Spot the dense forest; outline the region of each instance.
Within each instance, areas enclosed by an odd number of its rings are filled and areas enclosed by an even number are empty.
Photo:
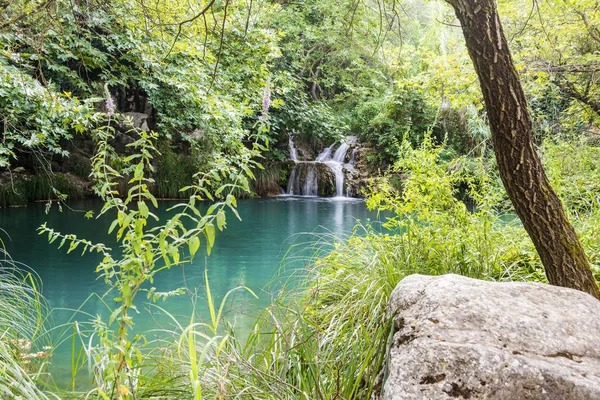
[[[7,399],[97,398],[102,399],[226,399],[372,399],[382,390],[387,344],[395,328],[386,310],[392,289],[408,274],[458,274],[483,280],[541,282],[580,290],[600,299],[600,245],[597,239],[600,221],[600,6],[593,0],[429,0],[201,0],[0,0],[0,212],[0,395]],[[325,235],[303,250],[302,266],[252,318],[251,328],[241,332],[225,311],[235,296],[256,297],[260,288],[244,284],[217,295],[211,291],[210,265],[222,236],[240,220],[244,226],[243,204],[259,198],[299,198],[303,201],[363,201],[376,217],[355,222],[350,236]],[[96,293],[109,310],[56,326],[52,320],[52,299],[45,300],[36,265],[23,266],[11,246],[11,231],[3,221],[41,202],[46,216],[30,234],[75,262],[85,253],[94,253],[93,271],[108,293]],[[163,330],[158,341],[135,329],[144,307],[187,296],[196,305],[185,321],[173,317],[175,328]],[[164,274],[187,265],[200,271],[198,288],[159,286]],[[88,221],[90,236],[60,230],[52,224],[52,214]],[[52,373],[59,344],[68,347],[70,378],[66,383]],[[93,231],[108,231],[111,243],[97,242]],[[298,245],[286,252],[284,259],[294,259]],[[195,308],[203,308],[206,318],[198,318]],[[317,221],[329,230],[331,220]]]

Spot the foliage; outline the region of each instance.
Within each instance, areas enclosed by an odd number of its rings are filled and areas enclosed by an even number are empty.
[[[67,153],[60,145],[60,140],[69,139],[76,132],[80,133],[92,126],[98,119],[98,114],[93,111],[93,98],[83,102],[67,93],[60,93],[54,86],[48,90],[39,82],[18,69],[8,64],[7,59],[0,56],[0,109],[3,120],[2,129],[3,138],[0,147],[0,168],[7,167],[16,156],[15,152],[17,149],[41,152],[49,152],[63,156]]]
[[[269,115],[270,135],[277,137],[283,144],[287,146],[289,136],[298,137],[313,148],[319,149],[339,140],[349,130],[344,115],[340,115],[325,102],[309,100],[306,94],[296,91],[291,91],[284,96],[279,107],[272,110]]]
[[[598,184],[600,177],[600,167],[598,163],[600,155],[600,147],[586,144],[580,140],[574,141],[545,141],[542,148],[543,163],[553,187],[563,202],[566,209],[573,214],[594,215],[599,211],[600,199],[600,188]]]
[[[569,140],[545,140],[538,149],[547,175],[553,188],[561,199],[565,210],[569,215],[570,219],[575,219],[575,224],[584,220],[593,220],[597,214],[599,198],[599,189],[596,183],[598,179],[598,153],[600,149],[594,143],[590,143],[584,138]],[[466,163],[462,163],[465,170],[470,170],[469,174],[474,177],[486,175],[494,187],[493,191],[496,195],[495,200],[491,204],[497,212],[512,212],[512,206],[498,174],[495,159],[484,159],[483,168],[477,169]]]
[[[529,4],[522,1],[513,1],[503,2],[500,7],[500,13],[508,17],[504,23],[507,27],[518,68],[525,82],[525,89],[530,98],[534,120],[541,134],[545,136],[577,136],[599,122],[598,107],[600,96],[596,82],[600,37],[598,30],[600,15],[596,4],[591,1],[553,1]]]
[[[398,155],[396,150],[405,136],[414,145],[421,143],[426,132],[432,128],[435,123],[436,112],[430,105],[426,103],[423,95],[417,91],[406,88],[400,88],[383,98],[378,98],[362,104],[356,108],[352,121],[353,125],[352,131],[358,133],[361,140],[374,142],[380,151],[378,155],[380,161],[390,162],[396,159]]]
[[[379,19],[383,17],[378,11],[363,3],[352,0],[334,1],[329,0],[323,1],[310,0],[302,3],[282,2],[268,16],[273,22],[274,26],[283,33],[279,45],[282,50],[282,58],[276,62],[279,70],[299,78],[305,91],[313,100],[358,99],[377,92],[387,84],[386,70],[388,65],[377,55],[378,47],[389,37],[396,37],[395,32],[391,31],[384,32]],[[394,30],[398,21],[393,19],[389,27]],[[389,11],[397,11],[395,4]]]
[[[422,146],[413,150],[407,140],[402,143],[400,160],[394,166],[395,170],[406,174],[400,194],[384,180],[377,183],[376,189],[367,201],[368,205],[381,211],[389,211],[393,213],[384,226],[396,232],[402,242],[415,249],[411,254],[412,260],[424,274],[436,274],[439,268],[479,279],[500,279],[516,262],[519,270],[527,275],[531,273],[535,276],[539,275],[539,260],[533,263],[520,257],[523,248],[531,250],[532,246],[524,231],[516,222],[505,223],[494,210],[498,197],[490,177],[486,175],[482,165],[475,176],[462,168],[457,160],[442,162],[440,158],[443,148],[434,146],[427,137]],[[466,186],[470,197],[474,202],[474,211],[468,210],[465,204],[456,197],[457,187]]]
[[[5,18],[13,23],[0,29],[0,112],[4,137],[0,145],[0,168],[9,166],[9,158],[15,158],[21,151],[35,151],[41,159],[68,155],[63,144],[75,134],[91,135],[113,113],[147,113],[150,126],[163,138],[189,141],[203,162],[198,165],[206,172],[223,154],[239,153],[250,133],[243,125],[244,118],[257,114],[264,87],[270,73],[270,62],[279,55],[274,32],[261,24],[261,20],[249,23],[245,8],[238,1],[209,8],[212,20],[210,25],[206,23],[206,17],[178,25],[179,19],[196,11],[185,4],[160,2],[155,9],[135,1],[87,2],[72,3],[68,1],[52,1],[53,6],[25,12],[27,1],[15,1],[2,11]],[[195,40],[194,35],[202,36],[204,40]]]

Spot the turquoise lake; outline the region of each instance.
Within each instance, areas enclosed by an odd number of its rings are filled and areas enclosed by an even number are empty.
[[[364,223],[377,221],[377,213],[368,211],[363,200],[342,198],[309,198],[281,196],[276,198],[243,200],[237,203],[242,222],[229,212],[227,218],[227,228],[218,234],[211,256],[199,251],[193,263],[159,273],[153,285],[159,290],[166,291],[185,287],[190,292],[199,294],[196,301],[188,294],[159,301],[158,305],[177,317],[181,323],[188,324],[195,309],[195,320],[208,317],[205,300],[204,270],[208,270],[209,284],[217,303],[231,289],[241,285],[250,288],[259,296],[258,301],[245,291],[238,291],[228,306],[227,320],[235,323],[238,331],[248,330],[257,314],[273,300],[284,281],[296,272],[301,275],[315,249],[324,253],[335,240],[342,240],[350,235],[357,221]],[[42,283],[42,293],[53,310],[51,314],[54,341],[66,340],[54,352],[51,371],[57,383],[62,386],[71,381],[71,334],[75,319],[83,327],[99,314],[108,322],[108,305],[114,305],[113,296],[102,279],[98,279],[95,270],[99,258],[96,254],[81,256],[77,250],[67,255],[67,249],[48,244],[47,237],[38,235],[35,229],[45,222],[51,228],[64,233],[71,233],[94,242],[102,242],[116,250],[116,243],[107,233],[112,218],[104,217],[97,220],[85,220],[83,213],[64,208],[60,213],[55,204],[49,213],[45,214],[45,204],[33,204],[23,208],[0,209],[0,227],[7,233],[2,236],[8,252],[15,261],[25,264],[39,275]],[[174,322],[158,309],[147,303],[143,295],[135,301],[140,314],[134,315],[135,331],[144,333],[149,340],[160,334],[159,329],[173,329]],[[73,210],[99,210],[102,203],[90,200],[69,204]],[[156,213],[163,221],[168,215],[167,209],[175,203],[164,201]],[[104,295],[104,302],[98,298]]]

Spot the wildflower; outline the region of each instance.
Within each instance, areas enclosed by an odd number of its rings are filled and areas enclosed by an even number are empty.
[[[268,112],[270,107],[271,101],[271,95],[269,82],[268,81],[265,87],[263,95],[262,104],[262,112],[260,116],[259,117],[259,121],[263,121],[263,118],[268,118]]]
[[[269,110],[271,101],[269,85],[268,84],[265,88],[263,96],[262,105],[262,110],[263,114],[267,113]]]
[[[116,106],[114,101],[112,97],[110,97],[106,100],[105,104],[106,112],[108,116],[112,116],[115,112],[116,110]]]

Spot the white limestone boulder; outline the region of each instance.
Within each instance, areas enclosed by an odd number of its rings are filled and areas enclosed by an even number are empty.
[[[547,285],[530,283],[494,283],[452,275],[434,277],[413,275],[401,280],[392,294],[389,307],[390,313],[394,313],[395,331],[387,365],[384,371],[384,383],[381,397],[386,400],[437,399],[475,399],[508,400],[516,399],[583,400],[600,399],[600,301],[587,294],[574,290]]]

